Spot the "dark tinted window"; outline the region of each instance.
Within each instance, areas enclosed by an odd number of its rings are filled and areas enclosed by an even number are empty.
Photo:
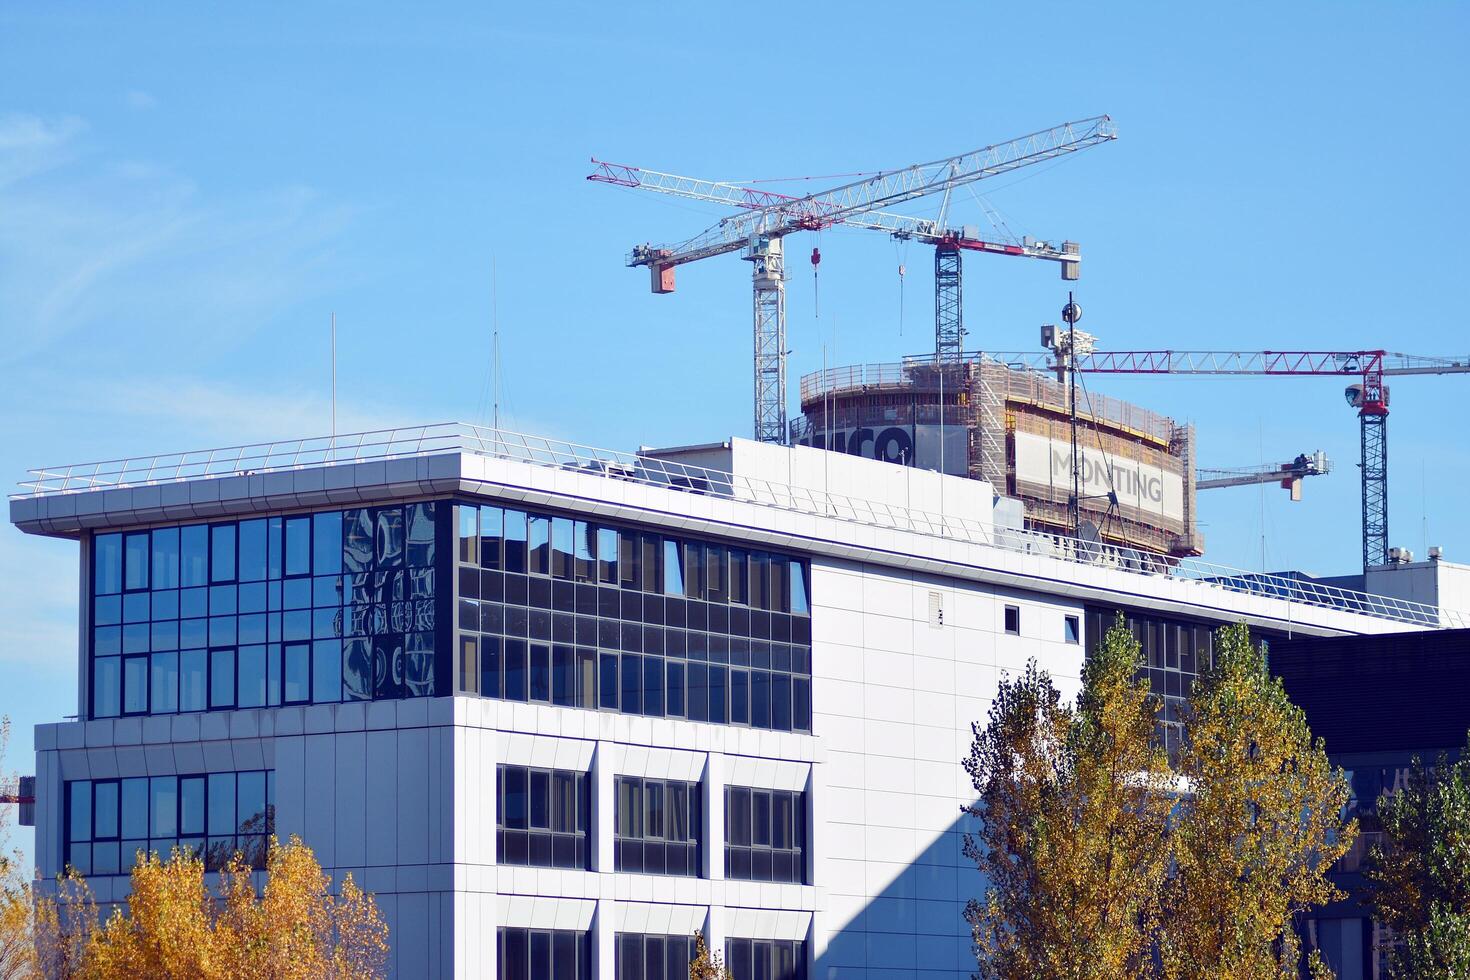
[[[732,786],[727,786],[725,791],[726,815],[726,877],[733,879],[801,883],[805,881],[806,803],[805,793],[801,792]]]
[[[460,532],[457,623],[463,652],[455,690],[492,697],[792,731],[811,731],[811,636],[808,568],[791,557],[555,516],[463,503],[455,522]]]
[[[700,872],[701,797],[698,783],[618,775],[615,782],[615,870],[622,872],[698,876]]]
[[[219,870],[237,850],[253,867],[264,868],[268,838],[273,832],[273,773],[269,771],[74,781],[65,784],[65,862],[86,876],[128,874],[139,856],[153,851],[166,859],[177,845],[204,859],[209,870]]]
[[[590,935],[586,932],[562,930],[539,930],[500,927],[497,931],[497,979],[502,980],[590,980],[593,974]]]
[[[506,765],[497,766],[498,823],[497,828],[497,859],[500,863],[586,870],[589,866],[589,848],[587,832],[590,821],[589,785],[586,773]]]

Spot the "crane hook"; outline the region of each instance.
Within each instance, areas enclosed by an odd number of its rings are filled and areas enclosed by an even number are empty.
[[[818,270],[821,260],[821,255],[819,247],[814,247],[810,259],[813,270],[814,284],[814,316],[819,319],[819,291]]]

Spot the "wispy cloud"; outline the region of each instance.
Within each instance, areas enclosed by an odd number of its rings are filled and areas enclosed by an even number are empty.
[[[87,386],[89,410],[117,420],[133,419],[149,423],[149,431],[158,431],[157,423],[177,427],[179,420],[187,419],[187,438],[204,441],[198,445],[150,446],[148,452],[186,450],[214,444],[268,441],[326,435],[330,432],[332,412],[330,396],[324,392],[297,389],[253,390],[190,378],[133,378],[125,382],[105,381]],[[338,432],[361,432],[436,420],[417,418],[410,409],[398,411],[379,402],[369,406],[339,402],[336,413]]]
[[[0,534],[0,572],[6,585],[0,592],[0,623],[4,623],[0,654],[0,664],[13,664],[62,672],[74,672],[76,666],[78,598],[77,549],[60,542],[28,537],[7,526]]]
[[[83,121],[73,116],[65,116],[50,120],[27,114],[0,114],[0,192],[9,185],[57,166],[70,157],[75,139],[85,128]]]
[[[262,321],[302,299],[341,283],[333,267],[335,247],[357,211],[325,199],[310,187],[294,186],[257,191],[223,202],[214,200],[190,179],[146,161],[108,159],[103,151],[80,145],[87,128],[80,120],[45,120],[27,115],[0,120],[0,301],[0,334],[5,337],[0,365],[13,364],[42,352],[75,332],[105,324],[146,324],[152,336],[221,347],[244,342]]]
[[[136,111],[146,111],[156,108],[158,104],[157,99],[149,93],[134,89],[126,92],[124,98],[126,105]]]

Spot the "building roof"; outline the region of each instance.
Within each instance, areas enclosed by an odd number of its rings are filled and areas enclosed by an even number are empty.
[[[770,540],[772,546],[820,551],[846,559],[893,564],[1080,597],[1225,615],[1279,628],[1291,623],[1309,631],[1380,632],[1394,624],[1412,627],[1461,626],[1460,614],[1417,602],[1371,595],[1304,579],[1251,573],[1193,559],[1168,560],[1150,552],[993,524],[986,484],[813,449],[773,447],[732,438],[728,459],[707,467],[649,452],[631,454],[461,423],[441,424],[35,469],[10,498],[10,520],[25,532],[72,538],[94,529],[458,493],[488,494],[607,513],[678,527],[704,525],[710,530]]]

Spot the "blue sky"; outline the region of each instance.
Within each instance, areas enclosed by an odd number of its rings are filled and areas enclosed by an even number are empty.
[[[492,263],[497,271],[507,426],[620,448],[749,434],[749,269],[732,256],[681,269],[677,294],[656,298],[621,259],[633,243],[687,238],[714,220],[709,209],[584,182],[590,156],[722,180],[836,174],[929,160],[1088,115],[1112,113],[1122,138],[1062,163],[976,186],[1016,232],[1083,243],[1085,324],[1110,348],[1391,349],[1427,354],[1466,352],[1457,292],[1467,258],[1463,115],[1470,8],[1457,3],[939,5],[845,4],[758,13],[713,5],[7,4],[0,20],[0,465],[16,480],[27,467],[321,433],[328,429],[328,314],[339,315],[339,428],[487,417]],[[1201,502],[1209,558],[1246,568],[1266,565],[1350,572],[1358,560],[1357,425],[1336,381],[1138,379],[1092,386],[1197,424],[1204,465],[1248,465],[1324,448],[1339,466],[1293,506],[1279,489],[1216,491]],[[820,317],[814,317],[808,238],[794,241],[789,299],[792,378],[831,363],[891,360],[932,344],[931,259],[870,232],[824,233]],[[29,768],[30,726],[75,711],[75,547],[25,536],[0,527],[0,706],[18,725],[10,759]],[[1470,377],[1408,379],[1393,387],[1391,537],[1418,550],[1426,539],[1470,559],[1470,529],[1459,514],[1470,458],[1455,406],[1470,396]],[[974,256],[965,267],[971,346],[1029,350],[1066,296],[1053,265]],[[955,200],[959,219],[985,224],[968,191]],[[900,318],[897,263],[909,267]]]

